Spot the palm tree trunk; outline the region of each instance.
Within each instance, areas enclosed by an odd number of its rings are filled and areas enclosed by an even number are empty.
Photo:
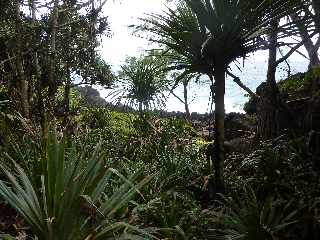
[[[144,119],[143,109],[143,105],[142,102],[139,102],[139,107],[138,105],[139,109],[139,114],[142,119]]]
[[[23,60],[22,51],[23,53],[22,44],[22,35],[23,37],[22,28],[22,23],[20,15],[20,0],[16,0],[15,4],[16,30],[16,59],[17,77],[18,81],[19,93],[21,101],[22,111],[23,115],[25,118],[29,118],[29,105],[28,82],[25,75],[23,64]]]
[[[224,174],[224,160],[225,156],[224,147],[224,130],[225,110],[224,106],[225,84],[225,73],[224,68],[216,68],[214,75],[215,79],[215,122],[214,145],[214,162],[215,184],[215,193],[225,193]]]
[[[183,83],[184,91],[184,101],[186,116],[186,120],[190,122],[191,121],[191,117],[188,103],[188,88],[187,90],[188,85],[188,81],[184,81]]]

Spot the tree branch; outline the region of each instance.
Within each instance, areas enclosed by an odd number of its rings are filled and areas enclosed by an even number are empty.
[[[170,94],[171,94],[178,99],[181,103],[185,104],[185,102],[178,96],[172,91],[175,89],[171,89],[168,87],[166,87]]]
[[[0,66],[2,66],[8,62],[10,62],[15,59],[16,59],[17,56],[15,55],[13,56],[8,58],[0,62]],[[35,49],[30,49],[27,51],[22,53],[22,56],[27,54],[33,51]]]
[[[227,71],[227,74],[232,77],[234,82],[244,90],[252,97],[256,99],[258,99],[261,97],[259,96],[246,86],[241,82],[240,78],[231,73],[228,69]]]
[[[305,42],[309,39],[306,39],[302,41],[294,47],[292,47],[290,51],[281,58],[277,60],[275,64],[276,64],[277,67],[280,63],[281,63],[287,59],[297,50],[305,44]],[[313,32],[310,36],[310,38],[311,38],[317,34],[317,32]]]

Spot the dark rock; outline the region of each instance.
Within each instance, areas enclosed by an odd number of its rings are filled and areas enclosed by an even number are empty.
[[[248,121],[246,114],[236,113],[228,113],[225,119],[225,138],[228,142],[229,141],[233,139],[244,137],[248,135],[252,135],[252,133],[254,130],[255,126],[251,125],[253,124]]]

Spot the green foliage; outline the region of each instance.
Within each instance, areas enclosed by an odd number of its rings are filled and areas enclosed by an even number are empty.
[[[16,238],[11,236],[7,234],[0,234],[0,238],[4,240],[15,240]]]
[[[15,109],[19,111],[25,106],[24,115],[29,115],[25,109],[29,109],[31,114],[30,118],[43,118],[44,113],[51,107],[50,111],[58,116],[64,113],[61,88],[65,87],[68,92],[74,81],[78,84],[97,84],[109,88],[114,77],[111,67],[100,55],[97,50],[101,42],[100,36],[110,36],[109,24],[106,17],[102,16],[101,11],[104,3],[94,0],[91,7],[76,0],[77,1],[59,2],[52,1],[44,5],[37,1],[28,1],[24,3],[17,1],[6,1],[1,3],[0,25],[0,73],[1,85],[8,85],[10,100]],[[79,103],[75,93],[71,90],[71,114],[77,109]],[[57,27],[53,26],[56,21],[54,21],[56,8],[65,9],[59,12],[57,19]]]
[[[33,183],[23,169],[12,159],[11,160],[15,166],[15,171],[10,171],[4,166],[1,167],[3,173],[7,176],[10,186],[4,181],[0,181],[0,194],[1,198],[9,203],[26,221],[32,228],[32,232],[37,235],[40,239],[86,239],[90,238],[95,239],[115,238],[119,234],[145,235],[151,237],[149,234],[130,225],[124,222],[118,222],[113,218],[118,214],[123,214],[128,203],[150,179],[146,177],[141,180],[141,172],[137,172],[127,179],[116,171],[110,168],[105,168],[103,160],[100,154],[100,146],[97,147],[91,157],[87,159],[83,159],[86,155],[84,150],[78,154],[74,147],[68,149],[62,143],[58,143],[54,135],[51,135],[47,146],[46,157],[41,160],[42,168],[38,186]],[[113,174],[117,175],[123,180],[123,184],[117,189],[114,189],[111,196],[103,194],[107,182]]]
[[[281,81],[278,84],[279,87],[283,92],[292,93],[303,90],[309,90],[314,80],[315,79],[320,77],[320,67],[318,67],[312,69],[305,73],[296,74],[289,78]]]
[[[300,1],[285,0],[259,1],[236,0],[224,1],[216,0],[206,1],[184,0],[195,14],[202,29],[208,29],[206,41],[203,42],[202,49],[203,57],[212,62],[215,69],[227,66],[238,57],[245,57],[248,53],[253,52],[262,47],[262,43],[259,38],[270,31],[269,24],[275,19],[279,19],[287,15],[292,11],[297,10],[296,7],[301,5]],[[283,25],[281,31],[291,31],[293,26]],[[279,34],[278,38],[281,38]]]
[[[192,193],[188,188],[192,185],[194,180],[201,176],[204,168],[203,158],[201,152],[197,143],[191,140],[193,129],[186,121],[174,118],[162,119],[150,117],[149,124],[142,119],[138,118],[132,114],[111,112],[103,109],[96,109],[86,113],[95,114],[99,116],[89,115],[85,118],[91,120],[95,118],[99,119],[100,113],[103,119],[108,119],[100,128],[93,129],[86,135],[96,136],[95,139],[91,138],[88,142],[94,142],[101,138],[105,152],[110,158],[107,164],[116,167],[122,173],[128,174],[141,167],[145,169],[145,173],[149,175],[154,175],[150,185],[144,188],[142,192],[148,203],[136,207],[135,213],[132,215],[138,217],[138,222],[143,226],[155,227],[158,231],[159,236],[173,237],[173,239],[185,239],[195,234],[195,228],[190,228],[190,224],[197,219],[196,217],[199,212],[199,203],[193,199]],[[119,184],[116,181],[109,186],[113,188]],[[102,112],[108,113],[105,116]]]
[[[10,102],[4,102],[4,106],[9,106],[4,108],[3,112],[0,111],[0,156],[4,153],[1,151],[7,151],[11,152],[17,145],[21,146],[25,146],[25,143],[29,143],[29,140],[33,139],[34,135],[38,134],[38,129],[29,124],[27,120],[20,115],[20,113],[13,109],[13,107]],[[0,106],[1,108],[1,103]]]
[[[85,108],[81,113],[80,117],[79,122],[84,124],[92,129],[102,129],[110,126],[110,111],[109,111],[105,108]]]
[[[140,112],[144,109],[151,109],[157,107],[162,107],[165,105],[164,101],[165,97],[162,92],[166,90],[166,76],[163,70],[163,67],[160,61],[151,56],[143,57],[138,58],[132,57],[127,59],[125,64],[122,69],[119,73],[119,85],[114,92],[115,97],[118,102],[124,100],[126,105],[137,108]]]
[[[132,138],[137,135],[137,131],[134,126],[135,119],[137,119],[137,115],[130,113],[125,113],[112,111],[105,108],[84,108],[78,119],[79,129],[77,140],[80,144],[84,144],[89,148],[93,150],[96,144],[101,141],[102,143],[102,148],[105,154],[111,159],[115,160],[115,164],[129,158],[129,159],[133,159],[132,152],[129,150],[134,148],[135,143]]]
[[[167,239],[171,239],[182,240],[192,239],[195,235],[196,226],[193,225],[197,220],[199,216],[200,210],[200,206],[190,196],[172,191],[174,192],[167,192],[154,199],[150,200],[147,204],[141,205],[135,208],[134,213],[143,226],[156,227],[159,237]]]
[[[320,67],[315,67],[317,68],[314,68],[305,74],[305,82],[310,82],[314,80],[315,78],[319,78],[320,76]]]
[[[257,188],[261,199],[264,198],[271,194],[286,199],[299,199],[301,200],[308,196],[317,196],[319,193],[317,186],[320,180],[317,176],[317,168],[307,147],[305,138],[289,140],[284,136],[276,141],[278,142],[264,142],[260,148],[249,155],[242,158],[240,157],[230,164],[235,171],[236,178],[249,183]]]
[[[243,109],[247,114],[251,116],[251,115],[255,114],[257,110],[256,107],[256,100],[254,98],[250,97],[248,102],[245,103]]]
[[[81,108],[83,100],[83,99],[79,92],[75,89],[71,89],[69,95],[69,102],[70,112],[74,113],[78,112]],[[64,94],[64,86],[62,86],[58,88],[57,95],[57,107],[62,113],[64,110],[64,102],[65,98]]]
[[[232,179],[231,183],[234,194],[238,193],[244,183],[248,183],[256,189],[258,202],[265,202],[272,196],[285,205],[290,201],[292,211],[298,211],[295,217],[298,224],[293,225],[284,232],[292,237],[292,239],[317,239],[320,234],[320,228],[317,211],[319,204],[318,200],[320,195],[319,188],[320,181],[318,172],[317,161],[315,157],[310,151],[305,137],[288,139],[285,135],[273,141],[265,142],[260,148],[248,156],[243,157],[239,156],[229,163],[227,167],[231,166],[232,171],[227,171],[228,174],[232,175]]]
[[[1,101],[8,100],[8,90],[4,85],[0,85],[0,99]]]
[[[269,25],[272,20],[285,16],[297,6],[298,2],[289,0],[284,1],[282,0],[266,1],[262,2],[258,1],[240,1],[236,0],[228,1],[222,1],[218,0],[206,1],[185,0],[177,2],[174,9],[168,8],[167,12],[160,14],[151,14],[150,18],[143,19],[143,25],[138,27],[138,29],[152,34],[151,40],[165,46],[164,51],[168,53],[171,64],[170,68],[173,70],[183,70],[182,77],[186,75],[194,73],[212,75],[214,70],[218,68],[224,70],[234,60],[258,49],[264,45],[258,38],[269,31]],[[282,30],[291,31],[290,26],[284,25]]]
[[[236,198],[223,198],[226,205],[226,212],[224,218],[225,229],[218,231],[221,235],[219,239],[239,239],[243,240],[268,239],[273,239],[281,236],[286,237],[281,234],[284,229],[296,223],[295,217],[298,211],[292,209],[291,203],[284,204],[280,201],[274,200],[270,198],[262,202],[259,202],[253,190],[249,187],[245,187],[242,194]]]
[[[280,89],[284,92],[291,93],[295,92],[299,90],[302,90],[306,85],[311,83],[309,78],[305,78],[305,76],[301,75],[297,75],[299,76],[294,76],[290,78],[279,82],[278,85]]]
[[[226,162],[225,178],[228,185],[230,196],[240,195],[232,198],[224,197],[223,208],[200,210],[208,203],[198,201],[206,190],[208,176],[201,148],[205,143],[195,140],[196,133],[190,124],[176,118],[160,119],[147,112],[142,119],[132,113],[121,113],[102,108],[82,108],[82,99],[75,90],[70,91],[70,113],[81,113],[73,119],[76,130],[74,136],[76,144],[67,144],[52,135],[44,143],[36,139],[40,131],[37,121],[34,127],[31,123],[38,115],[43,118],[47,106],[52,103],[55,113],[64,113],[64,92],[75,79],[85,83],[109,86],[114,77],[110,67],[96,51],[103,33],[110,34],[107,18],[101,16],[100,1],[90,1],[90,6],[80,1],[54,1],[65,5],[55,9],[51,3],[42,7],[48,9],[47,15],[39,16],[32,22],[28,11],[21,12],[21,31],[17,28],[18,24],[12,17],[15,13],[14,1],[0,1],[0,80],[0,127],[1,163],[0,197],[15,209],[31,228],[30,233],[36,235],[38,239],[58,240],[131,239],[153,239],[153,236],[128,222],[153,229],[159,239],[209,239],[214,232],[224,239],[272,239],[296,236],[301,239],[318,239],[319,225],[319,164],[306,144],[306,139],[285,140],[268,142],[250,156],[235,157]],[[119,87],[112,93],[117,101],[123,101],[141,111],[164,106],[164,93],[168,88],[167,71],[174,71],[175,82],[174,87],[181,81],[189,81],[191,77],[206,74],[211,76],[220,70],[226,70],[231,62],[252,52],[264,45],[260,37],[268,33],[270,22],[297,9],[294,0],[253,1],[241,0],[213,1],[186,0],[177,2],[176,9],[169,9],[161,14],[152,14],[139,29],[149,31],[153,42],[161,43],[162,51],[153,51],[149,57],[129,58],[119,73]],[[31,118],[27,121],[18,114],[13,114],[12,105],[19,106],[21,95],[17,74],[18,59],[9,62],[7,57],[20,56],[25,80],[28,84],[26,98],[30,103]],[[301,90],[309,85],[320,73],[320,67],[304,75],[301,79],[297,77],[280,83],[281,89],[287,91]],[[86,92],[90,95],[93,105],[106,105],[95,90],[87,88]],[[58,26],[55,30],[53,10],[59,10]],[[253,101],[244,107],[251,113],[255,111]],[[290,33],[290,24],[278,28]],[[249,183],[257,190],[242,187],[243,183]],[[21,37],[21,44],[17,40],[17,36]],[[0,238],[11,238],[2,234]],[[309,233],[310,226],[314,237]],[[46,137],[46,128],[42,132]]]

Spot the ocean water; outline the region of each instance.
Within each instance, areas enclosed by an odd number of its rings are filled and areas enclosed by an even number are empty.
[[[240,78],[242,82],[252,90],[254,91],[262,82],[266,80],[267,68],[267,60],[262,58],[261,55],[258,59],[252,58],[248,59],[243,62],[239,62],[231,66],[232,73]],[[203,113],[211,111],[210,84],[208,77],[203,76],[198,83],[192,82],[189,84],[188,91],[189,104],[190,112],[194,112]],[[248,99],[247,93],[232,81],[232,80],[229,76],[226,81],[225,106],[226,112],[243,112],[243,108],[244,104]],[[184,112],[184,105],[175,97],[166,93],[167,98],[165,110],[170,111],[177,111]],[[307,69],[308,62],[300,59],[298,61],[291,57],[290,64],[291,75],[300,72],[305,72]],[[278,81],[287,78],[288,74],[288,66],[284,63],[279,66],[276,76]],[[107,101],[112,102],[112,99],[108,95],[111,90],[103,90],[99,89],[102,97],[105,97]],[[183,99],[183,87],[181,86],[175,89],[174,93]]]

